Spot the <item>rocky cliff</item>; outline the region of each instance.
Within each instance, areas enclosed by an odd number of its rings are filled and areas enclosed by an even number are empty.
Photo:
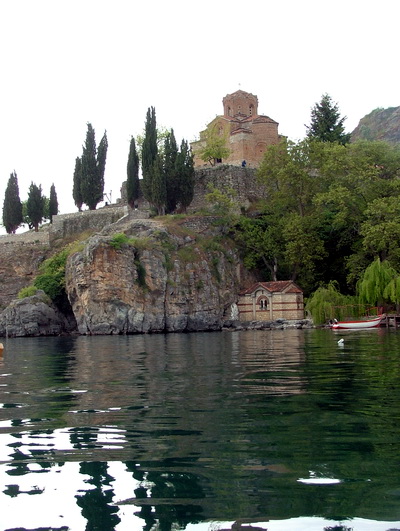
[[[42,243],[33,241],[28,243],[22,242],[5,243],[0,239],[1,250],[0,259],[0,311],[4,309],[17,295],[20,290],[30,284],[36,276],[39,266],[44,260],[50,256],[51,252],[48,245],[43,245]]]
[[[152,332],[175,332],[219,329],[230,310],[232,303],[236,302],[240,281],[239,256],[218,233],[205,231],[201,235],[179,224],[168,227],[155,220],[125,220],[90,238],[82,250],[69,257],[66,270],[66,288],[80,334],[121,334]]]
[[[358,125],[351,135],[351,141],[361,140],[376,141],[386,141],[392,143],[400,143],[400,107],[393,107],[385,109],[379,108],[374,110],[370,113],[361,119]]]

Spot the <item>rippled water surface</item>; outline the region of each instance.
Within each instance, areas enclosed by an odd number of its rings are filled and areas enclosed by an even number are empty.
[[[384,330],[350,331],[339,336],[330,330],[288,330],[103,337],[7,339],[0,365],[0,526],[1,530],[160,530],[181,529],[209,531],[237,529],[345,531],[400,529],[400,331]],[[344,336],[344,347],[336,342]]]

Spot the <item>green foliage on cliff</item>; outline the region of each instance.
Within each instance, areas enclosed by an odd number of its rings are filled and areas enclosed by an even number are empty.
[[[23,298],[32,296],[36,294],[37,290],[37,289],[34,285],[30,285],[20,290],[17,296],[18,299],[23,299]]]
[[[65,248],[60,252],[43,262],[39,269],[40,273],[36,278],[33,285],[38,289],[42,289],[56,304],[65,294],[65,268],[67,259],[69,255],[69,249]]]
[[[118,233],[114,235],[113,235],[112,239],[109,241],[109,245],[115,249],[119,250],[124,245],[125,245],[129,243],[129,237],[124,233]]]

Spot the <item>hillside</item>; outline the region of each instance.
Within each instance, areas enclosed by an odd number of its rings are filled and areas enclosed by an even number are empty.
[[[376,109],[361,119],[358,125],[351,135],[351,141],[361,140],[378,141],[378,140],[385,141],[392,143],[400,143],[400,106],[385,109],[379,108]]]

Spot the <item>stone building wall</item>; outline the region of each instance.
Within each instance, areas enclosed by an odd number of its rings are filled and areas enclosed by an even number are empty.
[[[302,294],[290,293],[275,293],[264,299],[268,299],[267,305],[261,307],[259,298],[250,295],[240,296],[238,305],[240,320],[245,321],[250,321],[255,320],[260,321],[281,319],[292,320],[304,319],[304,307]]]

